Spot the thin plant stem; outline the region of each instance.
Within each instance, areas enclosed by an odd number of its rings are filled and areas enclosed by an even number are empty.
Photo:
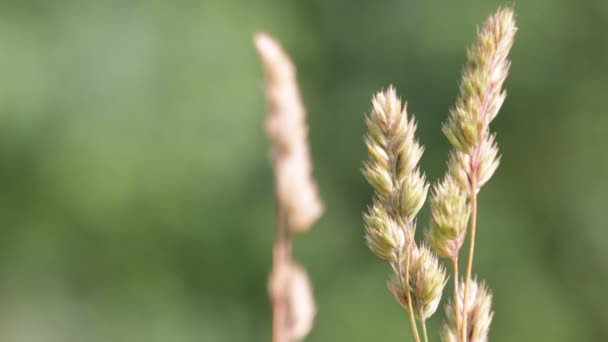
[[[422,324],[422,326],[424,341],[427,342],[428,342],[428,338],[426,324],[426,320],[424,319],[423,318],[421,326]]]
[[[472,268],[474,252],[476,231],[477,211],[477,186],[475,180],[473,180],[471,186],[471,204],[472,208],[471,221],[471,229],[469,250],[466,273],[465,282],[465,286],[463,298],[463,303],[462,338],[462,342],[466,342],[468,333],[467,330],[468,322],[467,313],[467,309],[469,286],[470,285]],[[473,179],[476,177],[472,177]]]
[[[418,330],[412,305],[411,291],[409,285],[409,271],[410,257],[410,253],[407,253],[406,259],[405,282],[404,287],[408,294],[407,298],[410,323],[411,325],[413,334],[416,342],[420,342],[420,338]],[[411,248],[411,244],[410,246],[407,248]],[[400,278],[403,279],[402,275]],[[398,268],[401,270],[401,267]]]
[[[452,263],[454,272],[454,300],[455,304],[458,299],[459,293],[458,288],[459,290],[459,275],[458,256],[451,258]],[[458,327],[458,341],[461,341],[461,327]]]
[[[286,274],[288,274],[291,260],[291,254],[292,244],[291,233],[287,221],[287,216],[285,211],[278,203],[277,208],[275,227],[275,238],[273,250],[273,277],[271,281],[272,287],[271,291],[273,320],[272,329],[272,342],[288,342],[290,334],[288,326],[287,284],[285,280]]]
[[[458,259],[459,258],[455,257],[451,259],[454,271],[454,300],[457,300],[458,293],[459,273]]]

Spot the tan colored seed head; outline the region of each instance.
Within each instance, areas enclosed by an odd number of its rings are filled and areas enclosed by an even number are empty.
[[[272,157],[275,176],[275,185],[279,204],[287,213],[288,225],[292,231],[307,231],[323,212],[323,206],[318,191],[316,183],[312,177],[312,167],[307,139],[308,131],[306,123],[306,114],[297,84],[295,67],[279,43],[269,35],[264,33],[257,33],[254,38],[255,45],[264,67],[266,74],[266,96],[270,110],[266,123],[266,131],[272,145]]]

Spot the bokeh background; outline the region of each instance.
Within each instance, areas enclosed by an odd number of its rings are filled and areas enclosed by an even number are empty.
[[[252,44],[252,33],[263,29],[277,36],[295,60],[310,121],[310,136],[316,174],[327,211],[311,232],[297,239],[294,253],[313,278],[318,305],[316,324],[307,341],[405,341],[411,338],[406,316],[385,288],[388,267],[364,246],[361,215],[372,195],[359,170],[366,155],[362,141],[364,113],[369,109],[371,94],[393,83],[419,121],[419,140],[427,147],[421,165],[432,181],[442,176],[449,147],[439,128],[455,99],[466,46],[474,40],[476,26],[498,7],[501,1],[321,0],[293,1],[267,0],[132,1],[116,0],[7,0],[0,3],[0,340],[20,342],[121,341],[269,341],[271,313],[265,289],[271,261],[273,215],[272,178],[264,132],[263,74]],[[509,96],[494,126],[503,155],[501,167],[481,193],[475,272],[489,283],[495,294],[491,341],[608,341],[608,231],[607,220],[608,166],[606,134],[608,130],[608,2],[601,0],[522,0],[515,3],[520,28],[512,54],[512,72],[506,84]],[[444,316],[441,308],[430,322],[432,341]],[[429,217],[425,207],[418,222],[424,227]]]

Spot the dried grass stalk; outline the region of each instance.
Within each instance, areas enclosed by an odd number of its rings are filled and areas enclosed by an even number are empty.
[[[323,212],[323,207],[316,184],[312,177],[312,167],[307,139],[308,129],[306,124],[305,111],[297,85],[295,67],[278,42],[268,34],[260,33],[255,35],[254,41],[266,73],[266,98],[270,109],[266,123],[266,131],[271,143],[272,164],[274,169],[277,206],[273,255],[273,266],[269,287],[273,310],[273,327],[272,338],[273,342],[287,342],[301,340],[307,335],[312,327],[315,313],[315,306],[311,286],[305,271],[293,262],[291,254],[293,233],[307,231]]]

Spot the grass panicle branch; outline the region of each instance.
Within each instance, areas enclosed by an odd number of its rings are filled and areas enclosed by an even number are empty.
[[[464,281],[463,302],[467,303],[471,282],[477,224],[478,200],[477,196],[480,189],[493,175],[499,164],[500,159],[494,133],[490,133],[490,124],[497,115],[506,97],[506,91],[502,88],[510,67],[508,55],[513,43],[516,31],[514,10],[510,7],[502,7],[489,17],[478,31],[476,43],[468,50],[468,62],[463,71],[460,86],[460,94],[442,130],[455,149],[449,156],[447,179],[437,188],[433,209],[433,220],[431,231],[427,236],[431,244],[440,255],[451,258],[455,266],[458,259],[458,252],[462,244],[462,238],[466,232],[466,225],[461,225],[465,220],[461,210],[461,200],[465,194],[471,211],[469,248]],[[463,309],[459,333],[460,341],[470,341],[470,327],[475,324],[469,321],[478,317],[468,317],[468,311]],[[449,201],[445,184],[454,182],[450,178],[461,187],[461,192],[456,196],[457,189],[452,190],[452,200]],[[452,221],[452,227],[446,226],[446,221]],[[453,207],[451,213],[446,208],[449,204]],[[458,279],[455,279],[455,290],[458,286]],[[453,219],[444,219],[451,214]],[[465,230],[453,229],[457,226]]]
[[[269,283],[269,290],[272,303],[273,315],[272,342],[289,342],[303,339],[309,332],[312,327],[315,311],[315,306],[309,279],[305,271],[293,261],[291,254],[293,233],[307,231],[323,212],[323,207],[316,184],[312,176],[312,166],[307,139],[308,131],[305,112],[296,79],[295,67],[278,42],[267,34],[261,33],[255,35],[254,42],[266,73],[265,93],[270,110],[266,124],[266,131],[271,143],[272,166],[274,170],[276,199],[277,203],[273,255],[273,268]]]
[[[402,104],[393,87],[378,93],[372,98],[372,109],[366,119],[368,130],[365,140],[369,157],[365,163],[362,172],[375,191],[373,204],[364,216],[366,231],[365,238],[370,249],[379,257],[388,261],[393,271],[388,287],[398,301],[408,313],[415,341],[420,341],[416,318],[422,323],[425,341],[426,337],[425,322],[437,309],[446,280],[445,271],[431,251],[424,245],[419,247],[415,240],[416,223],[415,218],[426,200],[429,186],[424,175],[420,172],[418,164],[424,150],[415,138],[416,121],[408,116],[406,104]]]

